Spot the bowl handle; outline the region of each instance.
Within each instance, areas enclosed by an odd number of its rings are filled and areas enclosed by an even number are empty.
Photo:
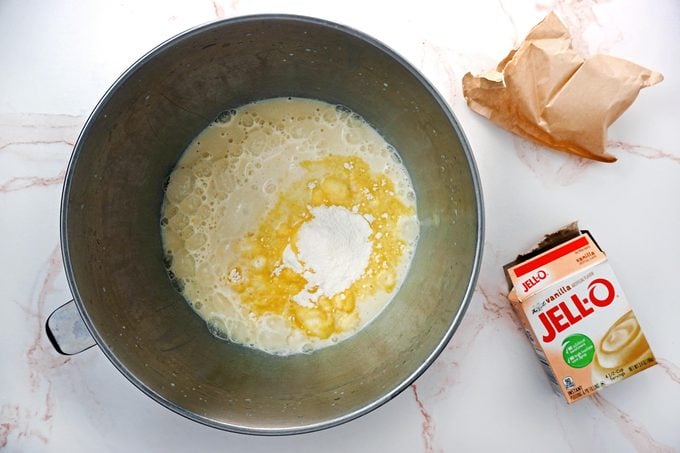
[[[65,355],[72,355],[77,354],[97,344],[90,334],[78,311],[75,302],[71,300],[53,311],[46,321],[46,332],[49,339],[58,353]]]

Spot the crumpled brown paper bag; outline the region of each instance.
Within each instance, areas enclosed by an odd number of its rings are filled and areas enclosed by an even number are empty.
[[[598,55],[584,60],[573,48],[568,30],[552,11],[545,19],[533,28],[519,48],[511,51],[498,65],[497,70],[475,76],[467,72],[463,79],[464,95],[471,109],[511,132],[557,150],[604,162],[613,162],[617,159],[606,152],[606,130],[634,101],[641,88],[653,85],[663,80],[662,75],[625,60],[605,55]]]

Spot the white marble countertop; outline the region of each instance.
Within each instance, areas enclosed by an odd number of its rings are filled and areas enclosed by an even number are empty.
[[[10,451],[328,451],[672,451],[680,448],[680,277],[680,128],[677,123],[680,100],[680,4],[672,0],[648,2],[595,0],[520,2],[483,0],[454,6],[430,0],[414,2],[225,1],[4,1],[0,3],[0,241],[2,253],[0,260],[0,446]],[[70,359],[55,353],[45,335],[43,325],[50,312],[70,298],[61,260],[59,240],[59,207],[62,182],[72,146],[89,112],[118,75],[149,49],[180,31],[218,18],[262,12],[286,12],[320,17],[355,27],[383,41],[420,69],[443,94],[465,129],[478,164],[485,194],[487,231],[483,267],[471,306],[447,349],[415,385],[379,409],[359,419],[323,432],[283,438],[259,438],[218,431],[181,418],[143,395],[119,373],[96,347]],[[534,354],[511,315],[500,266],[543,234],[576,219],[593,232],[607,253],[659,360],[660,365],[571,406],[553,394]],[[468,109],[462,97],[461,78],[465,72],[490,69],[552,8],[572,30],[577,48],[589,53],[611,53],[664,73],[666,81],[645,91],[609,132],[609,150],[620,159],[616,164],[595,163],[539,148],[501,130]]]

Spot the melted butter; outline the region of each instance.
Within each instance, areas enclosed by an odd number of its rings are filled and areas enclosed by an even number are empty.
[[[405,243],[400,231],[400,218],[414,214],[412,207],[408,207],[396,196],[394,184],[386,175],[373,172],[362,158],[332,155],[316,161],[304,161],[300,164],[306,171],[306,175],[280,196],[276,204],[263,219],[257,232],[248,234],[239,245],[240,256],[237,265],[226,273],[224,279],[241,295],[241,299],[255,314],[273,313],[286,317],[308,335],[326,339],[332,334],[339,334],[357,327],[359,319],[356,303],[381,291],[389,293],[395,290],[397,267],[405,251]],[[294,302],[293,297],[304,289],[307,282],[301,275],[288,268],[281,269],[284,250],[289,244],[295,250],[295,238],[301,226],[311,218],[309,206],[341,206],[370,219],[372,250],[368,266],[363,275],[344,291],[331,297],[321,296],[315,307],[306,307]]]

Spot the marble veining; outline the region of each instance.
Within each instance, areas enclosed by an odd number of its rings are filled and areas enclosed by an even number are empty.
[[[6,65],[0,79],[0,227],[3,240],[0,273],[2,291],[0,346],[0,448],[9,451],[89,451],[93,449],[143,451],[229,450],[238,451],[317,451],[320,444],[328,451],[540,451],[547,441],[557,451],[680,451],[680,355],[674,321],[680,316],[677,252],[680,248],[680,215],[679,131],[654,113],[680,104],[680,62],[666,56],[680,52],[680,7],[670,0],[657,2],[654,8],[631,0],[542,0],[532,3],[492,0],[466,3],[465,10],[431,0],[417,3],[367,5],[355,0],[336,4],[308,1],[285,5],[269,0],[251,2],[208,0],[200,2],[165,2],[152,7],[127,1],[93,10],[62,4],[34,12],[21,2],[3,4],[0,26],[11,39],[0,42],[0,59],[16,62],[15,51],[32,56],[25,67]],[[316,16],[347,24],[377,37],[405,56],[429,78],[451,106],[469,138],[478,163],[485,194],[487,229],[483,267],[470,308],[451,342],[427,372],[397,398],[371,414],[332,430],[301,436],[271,439],[242,436],[200,426],[166,411],[126,382],[96,348],[72,358],[56,355],[44,334],[44,323],[50,312],[69,299],[58,239],[60,190],[72,148],[96,99],[144,50],[180,31],[211,20],[264,12],[283,12]],[[505,297],[506,287],[500,267],[546,232],[577,218],[594,232],[607,251],[659,360],[658,366],[570,407],[554,395]],[[529,28],[553,9],[571,30],[576,48],[585,54],[611,53],[646,65],[665,74],[665,82],[642,92],[639,99],[610,130],[608,148],[620,161],[608,166],[551,151],[508,134],[467,109],[459,82],[465,72],[489,69],[524,37]],[[82,27],[93,39],[79,40],[73,28]],[[377,21],[374,14],[389,8],[390,16]],[[645,259],[655,260],[653,273]],[[80,93],[65,99],[61,93]],[[148,38],[149,46],[137,45]]]

